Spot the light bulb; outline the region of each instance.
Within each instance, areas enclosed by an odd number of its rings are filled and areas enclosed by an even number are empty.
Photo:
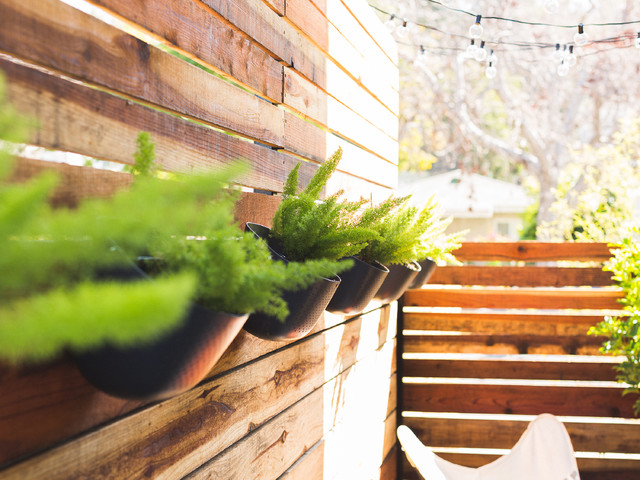
[[[440,3],[445,6],[449,6],[452,2],[452,0],[440,0]]]
[[[574,48],[572,44],[570,47],[569,45],[569,52],[566,56],[564,60],[568,67],[571,67],[575,65],[577,61],[577,58],[573,51]]]
[[[426,49],[421,44],[420,49],[420,51],[416,57],[414,64],[419,67],[426,67],[428,62],[427,54],[426,53]]]
[[[563,60],[561,64],[557,67],[557,74],[562,77],[567,75],[569,71],[569,67]]]
[[[550,14],[556,13],[558,9],[559,5],[559,4],[557,0],[546,0],[544,6],[545,11]]]
[[[574,41],[577,47],[578,46],[583,46],[587,44],[588,42],[588,35],[584,32],[584,28],[582,23],[581,22],[578,26],[578,31],[574,36]]]
[[[475,58],[475,51],[479,48],[475,45],[475,41],[473,38],[470,42],[469,46],[467,47],[465,52],[467,57],[471,58]]]
[[[408,25],[406,20],[403,20],[400,26],[398,26],[396,30],[396,34],[399,38],[403,39],[407,37],[409,33]]]
[[[475,49],[474,54],[474,58],[479,62],[480,62],[484,61],[487,57],[487,52],[485,48],[484,47],[485,43],[486,42],[482,41],[480,47]]]
[[[480,38],[483,34],[483,28],[480,22],[481,22],[482,15],[477,15],[475,23],[469,28],[469,36],[472,38]]]
[[[560,49],[560,44],[558,43],[556,43],[554,52],[552,56],[553,60],[557,62],[561,62],[563,58],[563,53]]]
[[[494,67],[492,63],[489,63],[485,71],[485,76],[490,79],[494,78],[497,74],[497,70],[495,66]]]
[[[635,46],[636,48],[640,48],[640,32],[638,32],[635,41]]]
[[[389,19],[384,22],[385,27],[392,31],[395,30],[396,25],[395,18],[396,20],[396,16],[393,14],[391,14],[389,18]]]
[[[497,62],[497,57],[494,53],[493,49],[492,49],[486,60],[488,64],[490,64],[495,65]]]

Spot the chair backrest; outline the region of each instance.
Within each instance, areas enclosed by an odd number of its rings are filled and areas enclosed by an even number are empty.
[[[514,447],[505,455],[490,463],[478,468],[463,467],[445,460],[435,455],[428,447],[424,446],[407,426],[398,426],[398,438],[411,463],[426,480],[510,480],[514,478],[521,480],[579,480],[579,475],[576,461],[570,438],[563,424],[550,414],[543,414],[538,416],[531,422]]]

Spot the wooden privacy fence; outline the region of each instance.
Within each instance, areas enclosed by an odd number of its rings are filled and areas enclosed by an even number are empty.
[[[22,112],[36,118],[39,126],[29,144],[56,152],[34,159],[28,150],[18,162],[13,180],[19,181],[45,169],[55,169],[63,179],[52,201],[57,205],[74,205],[86,195],[109,195],[130,183],[129,174],[101,169],[101,161],[132,164],[137,132],[150,131],[162,170],[181,172],[215,168],[244,157],[253,168],[240,182],[246,191],[236,213],[238,220],[269,224],[287,172],[301,159],[300,182],[305,185],[320,163],[340,145],[345,155],[326,193],[345,187],[347,197],[386,197],[397,184],[398,73],[394,41],[363,0],[0,0],[0,68],[6,79],[9,100]],[[296,342],[267,342],[242,332],[205,380],[191,391],[161,402],[147,403],[115,399],[91,387],[68,360],[21,368],[0,364],[0,479],[133,479],[137,478],[312,479],[395,479],[395,311],[390,306],[373,304],[361,315],[350,317],[326,314],[309,336]],[[93,167],[52,163],[61,151],[93,158]]]
[[[605,313],[620,310],[621,291],[614,287],[609,273],[601,271],[602,262],[611,256],[606,244],[521,242],[517,243],[466,243],[454,254],[464,265],[439,267],[426,287],[405,293],[399,345],[403,353],[399,369],[402,421],[439,454],[456,463],[474,467],[487,463],[513,446],[533,416],[545,412],[559,416],[569,431],[577,455],[581,479],[640,479],[640,422],[634,418],[632,407],[636,396],[621,397],[623,387],[615,382],[613,367],[619,359],[597,355],[602,338],[587,336],[588,328],[602,319]],[[405,478],[415,475],[405,460],[404,468]]]

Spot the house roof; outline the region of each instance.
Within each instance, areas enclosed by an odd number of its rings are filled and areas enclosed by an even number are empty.
[[[456,218],[490,218],[495,214],[514,213],[521,214],[533,201],[522,186],[473,173],[466,173],[458,169],[441,174],[424,177],[420,177],[414,174],[404,172],[400,173],[398,193],[402,195],[413,193],[411,203],[417,206],[422,206],[433,196],[444,211],[444,215]]]

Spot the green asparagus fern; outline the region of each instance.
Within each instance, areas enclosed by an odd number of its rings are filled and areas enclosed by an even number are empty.
[[[376,232],[366,226],[357,224],[356,214],[366,201],[362,199],[358,201],[349,201],[341,200],[342,190],[320,202],[320,196],[329,178],[336,169],[342,155],[342,150],[338,149],[333,155],[320,166],[304,190],[298,192],[298,177],[299,163],[290,173],[283,188],[283,199],[274,217],[271,236],[281,244],[287,258],[296,261],[311,259],[328,259],[335,260],[356,254],[362,250],[372,238],[377,238]]]

